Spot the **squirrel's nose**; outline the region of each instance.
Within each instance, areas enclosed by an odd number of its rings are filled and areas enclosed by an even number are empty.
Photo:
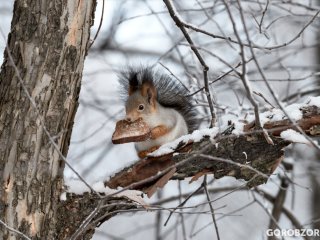
[[[131,122],[132,119],[129,117],[128,117],[125,119],[129,122]]]

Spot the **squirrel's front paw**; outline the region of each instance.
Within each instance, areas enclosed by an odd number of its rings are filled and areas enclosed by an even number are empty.
[[[151,132],[151,139],[153,139],[153,140],[158,138],[168,133],[169,131],[169,130],[166,126],[162,125],[161,125],[159,126],[158,126],[152,129]]]

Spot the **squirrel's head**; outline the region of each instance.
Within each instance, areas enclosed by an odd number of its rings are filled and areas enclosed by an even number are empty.
[[[136,81],[131,81],[129,87],[128,94],[129,96],[126,103],[126,120],[131,122],[135,121],[139,118],[145,119],[156,111],[157,105],[157,92],[155,87],[151,81],[144,81],[141,85]]]

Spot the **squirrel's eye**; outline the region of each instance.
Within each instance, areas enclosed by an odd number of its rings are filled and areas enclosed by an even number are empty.
[[[142,111],[143,109],[144,111],[144,105],[142,104],[140,104],[138,108],[138,110]]]

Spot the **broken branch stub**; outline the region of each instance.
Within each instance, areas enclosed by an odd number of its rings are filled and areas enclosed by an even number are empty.
[[[305,133],[309,135],[314,136],[320,135],[320,108],[316,106],[304,106],[300,108],[300,110],[302,114],[302,118],[297,121],[296,123]],[[286,119],[282,119],[284,120],[266,122],[263,127],[265,129],[274,136],[280,136],[280,133],[288,129],[298,130],[297,127],[292,124],[290,120]],[[250,123],[244,126],[244,130],[245,132],[249,132],[253,130],[255,126],[253,121]]]

